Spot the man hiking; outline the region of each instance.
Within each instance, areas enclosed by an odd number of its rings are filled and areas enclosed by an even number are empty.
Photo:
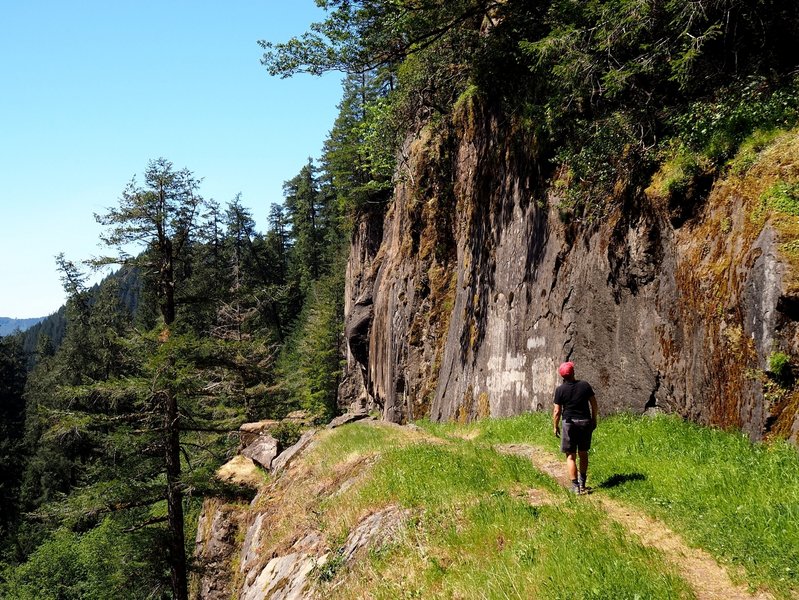
[[[574,364],[570,362],[561,363],[558,371],[564,382],[555,391],[553,411],[553,431],[555,436],[561,438],[561,451],[566,454],[568,475],[572,482],[572,491],[577,494],[586,494],[586,479],[588,464],[588,451],[590,447],[593,430],[596,428],[598,411],[596,399],[592,387],[585,381],[576,380],[574,376]],[[579,477],[576,458],[579,457]],[[561,418],[564,424],[561,433]]]

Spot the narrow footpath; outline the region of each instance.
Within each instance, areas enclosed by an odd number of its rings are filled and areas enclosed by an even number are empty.
[[[682,576],[692,588],[698,600],[772,600],[773,596],[761,590],[750,594],[745,585],[736,585],[730,578],[726,570],[706,551],[688,546],[682,538],[663,523],[634,508],[607,497],[592,494],[581,497],[607,513],[609,517],[619,523],[630,533],[636,536],[644,546],[655,548],[661,552],[668,561],[676,565]],[[565,464],[562,458],[538,447],[526,444],[501,444],[493,447],[497,452],[519,456],[529,459],[537,469],[553,478],[563,487],[570,488],[571,483],[565,473]]]

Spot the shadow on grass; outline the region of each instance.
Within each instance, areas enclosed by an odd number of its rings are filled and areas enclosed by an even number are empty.
[[[625,474],[616,474],[611,476],[597,486],[600,489],[610,489],[624,484],[629,482],[638,481],[642,481],[646,479],[645,475],[641,473],[627,473]]]

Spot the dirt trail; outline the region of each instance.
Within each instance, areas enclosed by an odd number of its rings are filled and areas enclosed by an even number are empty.
[[[750,595],[745,585],[734,585],[725,569],[719,565],[710,554],[700,549],[690,547],[661,521],[650,517],[637,509],[630,507],[610,498],[590,495],[584,499],[593,503],[626,529],[625,530],[637,536],[643,545],[658,549],[668,561],[676,565],[684,578],[692,588],[698,600],[770,600],[774,597],[762,590]],[[552,477],[565,487],[571,487],[571,483],[565,473],[565,463],[560,457],[534,446],[525,444],[502,444],[494,447],[498,452],[520,456],[529,459],[538,469]]]

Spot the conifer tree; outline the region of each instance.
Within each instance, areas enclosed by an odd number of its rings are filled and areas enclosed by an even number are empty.
[[[175,171],[171,162],[163,158],[151,160],[145,171],[143,188],[133,179],[122,193],[117,207],[110,207],[104,215],[95,214],[96,221],[108,229],[101,239],[108,246],[116,250],[116,254],[96,259],[91,263],[96,266],[111,264],[133,265],[141,268],[145,276],[155,280],[162,320],[168,327],[175,320],[177,309],[175,290],[179,282],[179,265],[184,262],[200,222],[201,212],[206,203],[198,193],[200,181],[187,169]],[[137,248],[137,255],[130,254],[131,247]]]
[[[307,163],[294,178],[284,183],[285,209],[291,224],[291,234],[293,239],[292,258],[291,265],[303,292],[308,289],[312,281],[317,279],[323,267],[322,263],[323,257],[322,247],[324,238],[324,224],[321,218],[321,197],[316,168],[313,164],[313,160],[309,158]]]
[[[174,322],[177,315],[176,288],[180,283],[179,268],[186,263],[205,202],[198,193],[199,181],[187,168],[176,172],[171,162],[160,158],[150,162],[144,174],[144,186],[139,186],[134,179],[124,190],[117,207],[111,207],[105,215],[95,215],[98,222],[109,230],[101,239],[117,251],[116,255],[95,260],[94,265],[113,264],[135,265],[144,269],[145,276],[154,279],[163,322],[167,328]],[[160,378],[153,374],[151,401],[160,415],[160,422],[155,429],[159,431],[166,478],[166,494],[169,535],[169,557],[173,595],[178,600],[187,598],[187,566],[184,537],[183,490],[181,479],[180,433],[182,424],[179,408],[180,391],[171,385],[156,385]],[[174,355],[166,352],[160,372],[170,372],[176,368]],[[131,245],[145,251],[140,258],[129,253]],[[171,337],[168,328],[162,338],[166,341]]]

